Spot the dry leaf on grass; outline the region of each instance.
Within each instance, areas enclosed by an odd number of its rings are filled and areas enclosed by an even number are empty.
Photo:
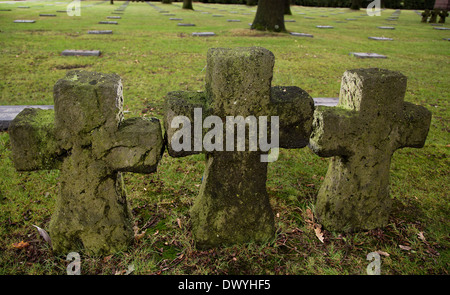
[[[377,252],[377,253],[386,257],[389,257],[391,255],[389,253],[379,250],[375,252]]]
[[[411,250],[412,248],[408,246],[400,245],[399,244],[400,249],[407,251]]]
[[[134,237],[136,241],[138,241],[143,238],[146,232],[145,230],[140,233],[139,232],[139,228],[136,226],[133,227],[134,233]]]
[[[321,229],[321,226],[316,224],[314,228],[315,233],[317,238],[323,243],[324,243],[324,238],[323,233]]]
[[[424,236],[424,234],[422,231],[417,234],[419,239],[423,241],[424,242],[426,242],[426,240]]]
[[[35,225],[31,225],[37,228],[37,229],[41,237],[43,237],[46,242],[50,245],[51,248],[52,246],[51,239],[48,233],[43,229]]]
[[[30,244],[27,242],[22,241],[18,243],[13,243],[12,246],[16,249],[22,249],[27,248]]]

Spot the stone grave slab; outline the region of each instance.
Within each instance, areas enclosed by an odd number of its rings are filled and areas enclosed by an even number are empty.
[[[107,19],[121,19],[121,16],[107,16]]]
[[[394,30],[395,28],[396,27],[388,26],[379,26],[376,28],[390,30]]]
[[[291,32],[290,35],[298,37],[311,37],[312,39],[313,35],[304,33]]]
[[[98,50],[64,50],[62,53],[63,56],[100,56],[101,52]]]
[[[39,16],[44,17],[56,17],[56,14],[39,14]]]
[[[450,28],[444,27],[433,27],[433,29],[440,30],[450,30]]]
[[[118,22],[116,21],[100,21],[99,24],[111,24],[118,25]]]
[[[368,53],[356,52],[352,52],[348,55],[352,55],[358,58],[387,58],[387,56],[382,55],[375,53]]]
[[[186,26],[184,27],[193,26],[197,26],[195,24],[187,23],[178,23],[177,26]]]
[[[393,39],[392,38],[382,37],[369,37],[367,38],[371,40],[382,41],[393,41]]]
[[[333,29],[334,27],[333,26],[325,25],[320,25],[316,26],[317,28],[326,29]]]
[[[211,36],[215,36],[216,34],[213,32],[196,32],[192,33],[192,36],[207,37]]]
[[[315,107],[316,106],[328,106],[330,107],[338,105],[339,99],[339,97],[315,97],[317,98],[313,98]]]
[[[0,11],[13,11],[10,9],[0,9]]]
[[[284,22],[296,22],[296,21],[291,19],[288,19],[284,20]]]
[[[87,32],[89,33],[87,34],[113,34],[113,31],[111,30],[92,30]]]
[[[228,19],[227,22],[241,22],[241,20],[237,19]]]
[[[176,21],[184,20],[181,18],[169,18],[169,20]]]
[[[14,23],[34,23],[37,21],[33,20],[14,20]]]

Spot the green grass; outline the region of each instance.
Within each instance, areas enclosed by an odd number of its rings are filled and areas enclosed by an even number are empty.
[[[151,175],[126,174],[125,179],[135,224],[144,235],[128,251],[105,257],[93,257],[82,252],[82,274],[113,274],[126,270],[131,263],[135,266],[134,274],[366,274],[367,254],[376,250],[387,252],[390,256],[382,256],[381,274],[448,274],[450,260],[449,209],[449,104],[450,50],[447,31],[434,30],[429,24],[420,23],[420,17],[412,11],[402,11],[398,22],[389,22],[385,20],[394,10],[385,10],[380,17],[363,17],[344,23],[334,22],[361,16],[364,11],[354,12],[347,9],[292,7],[294,23],[285,23],[288,31],[314,34],[314,38],[300,38],[286,35],[250,31],[248,24],[253,21],[254,7],[194,3],[194,8],[211,14],[181,10],[181,2],[170,5],[152,3],[198,26],[194,27],[180,27],[146,3],[131,2],[117,25],[99,25],[121,2],[111,6],[109,2],[82,9],[80,18],[54,12],[65,9],[65,5],[46,6],[51,2],[30,2],[31,9],[19,9],[23,2],[11,5],[0,3],[0,9],[9,8],[13,11],[0,11],[0,104],[53,104],[53,85],[71,68],[119,74],[123,78],[126,116],[154,116],[162,119],[164,95],[171,90],[203,90],[207,49],[215,47],[262,46],[272,51],[276,58],[272,85],[289,85],[301,87],[315,97],[338,97],[341,76],[346,69],[376,67],[399,71],[408,77],[408,87],[405,100],[426,107],[434,113],[425,148],[419,149],[405,148],[394,153],[391,168],[391,195],[394,201],[394,209],[387,228],[349,234],[342,234],[325,231],[325,243],[319,241],[307,223],[306,209],[314,209],[316,195],[327,169],[328,160],[315,155],[307,148],[299,150],[282,150],[278,161],[269,165],[267,186],[276,219],[277,236],[266,244],[250,244],[216,248],[204,251],[196,249],[191,236],[189,210],[198,192],[204,167],[202,155],[179,158],[163,156],[157,172]],[[32,225],[48,228],[58,190],[58,171],[17,172],[13,167],[8,132],[1,132],[0,141],[0,274],[65,274],[68,262],[61,256],[54,256]],[[59,54],[66,49],[97,49],[102,51],[102,57],[64,57]],[[372,52],[387,55],[388,59],[364,60],[349,56],[349,52]],[[192,37],[191,32],[214,31],[218,36],[207,38]],[[114,35],[88,35],[87,30],[113,29]],[[394,38],[392,42],[369,41],[368,36],[382,36]],[[14,19],[36,19],[36,24],[13,24]],[[12,243],[28,242],[29,246],[23,249],[15,249]],[[379,30],[377,26],[394,24],[395,30]],[[315,25],[334,25],[334,30],[318,29]],[[39,17],[39,13],[56,13],[58,17]],[[306,19],[298,12],[305,12],[316,19]],[[226,19],[241,19],[240,23],[228,23]],[[403,250],[398,245],[409,246],[411,250]],[[421,231],[426,240],[418,239]],[[224,14],[220,19],[212,14]],[[82,2],[83,6],[95,2]]]

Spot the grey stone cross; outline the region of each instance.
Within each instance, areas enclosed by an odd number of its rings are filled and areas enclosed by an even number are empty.
[[[245,243],[251,241],[261,242],[272,238],[275,230],[273,214],[266,189],[267,163],[262,160],[267,150],[262,144],[261,138],[268,139],[270,133],[273,144],[275,128],[279,129],[279,144],[276,148],[301,148],[307,145],[311,128],[314,103],[311,97],[304,91],[296,87],[271,87],[275,55],[263,48],[252,47],[232,49],[218,48],[208,50],[206,73],[206,92],[169,92],[166,98],[166,113],[164,121],[169,154],[178,157],[199,153],[206,153],[206,166],[200,191],[191,210],[191,217],[196,245],[204,248],[227,244]],[[177,135],[181,125],[172,125],[178,118],[183,118],[183,129],[188,126],[191,134],[182,140],[184,149],[174,149],[174,143],[180,143],[181,139]],[[252,145],[250,134],[256,135],[259,131],[259,147]],[[266,118],[271,125],[261,124],[261,118]],[[204,145],[205,141],[212,143],[213,148]],[[278,119],[279,125],[273,124]],[[200,109],[201,115],[196,117]]]
[[[56,202],[56,207],[50,223],[49,229],[54,252],[66,253],[81,245],[90,253],[103,254],[123,250],[133,241],[132,218],[128,205],[121,172],[151,173],[155,171],[163,150],[163,141],[160,123],[157,119],[135,118],[123,120],[123,100],[121,80],[119,76],[83,71],[69,71],[65,78],[58,81],[54,88],[54,110],[24,109],[10,124],[10,135],[14,165],[18,171],[30,171],[42,169],[60,169],[60,193]]]
[[[318,106],[314,113],[313,131],[310,140],[310,148],[321,157],[332,157],[326,176],[318,194],[315,210],[318,217],[326,229],[340,231],[352,231],[382,227],[387,224],[391,206],[391,200],[389,196],[389,173],[391,158],[396,150],[405,147],[423,148],[428,132],[432,113],[425,108],[404,101],[407,79],[402,73],[373,68],[346,71],[343,76],[338,107]]]

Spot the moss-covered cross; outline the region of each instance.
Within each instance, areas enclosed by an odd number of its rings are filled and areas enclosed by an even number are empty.
[[[165,126],[168,151],[171,156],[178,157],[201,153],[206,153],[206,166],[200,191],[191,210],[191,218],[196,246],[205,248],[225,244],[233,244],[254,241],[258,242],[268,240],[274,236],[274,219],[266,189],[267,163],[263,159],[266,151],[260,146],[251,148],[250,131],[259,133],[259,138],[264,137],[274,139],[275,129],[279,130],[279,148],[300,148],[307,145],[311,129],[314,104],[312,98],[304,91],[296,87],[271,87],[274,63],[274,55],[264,48],[253,47],[229,49],[221,48],[210,49],[207,56],[206,79],[206,92],[193,92],[181,91],[169,93],[166,98]],[[245,126],[245,146],[239,146],[239,129],[238,124],[231,126],[227,124],[241,115],[241,126]],[[182,139],[177,135],[187,124],[192,134]],[[174,142],[184,142],[185,149],[174,149]],[[271,123],[263,124],[257,120],[264,117]],[[231,131],[236,131],[232,140],[226,134]],[[252,128],[251,123],[259,122],[258,130]],[[205,146],[205,142],[213,142],[213,148]],[[273,124],[278,119],[279,125]]]
[[[326,229],[340,231],[350,231],[382,227],[387,224],[391,206],[391,200],[389,196],[389,173],[391,158],[396,150],[405,147],[423,148],[429,129],[432,114],[427,109],[404,101],[407,82],[407,78],[400,73],[387,70],[373,68],[345,71],[342,80],[338,107],[317,107],[314,113],[313,131],[310,140],[310,147],[318,155],[324,157],[332,157],[325,179],[319,191],[315,208],[317,216]]]
[[[49,230],[54,252],[65,253],[83,245],[88,253],[103,254],[123,250],[133,241],[132,218],[127,202],[121,172],[151,173],[155,171],[163,150],[163,141],[160,123],[157,119],[135,118],[123,120],[123,105],[122,84],[119,76],[83,71],[71,71],[62,79],[57,82],[54,88],[54,110],[25,109],[11,122],[10,131],[13,159],[16,169],[20,171],[28,171],[44,169],[60,169],[60,193],[56,202],[56,208],[50,223]]]

